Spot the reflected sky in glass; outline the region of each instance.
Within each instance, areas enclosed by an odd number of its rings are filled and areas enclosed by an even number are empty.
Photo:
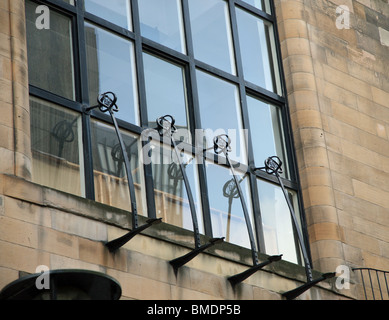
[[[186,97],[186,92],[184,80],[184,71],[182,67],[170,63],[165,60],[160,59],[150,54],[144,53],[143,55],[146,89],[146,97],[149,123],[151,127],[156,127],[155,122],[157,118],[166,115],[170,115],[174,117],[176,127],[181,128],[187,128]]]
[[[235,74],[235,64],[230,24],[227,2],[222,0],[189,0],[189,8],[193,41],[195,58],[222,70],[231,73]]]
[[[273,82],[273,76],[271,68],[271,62],[269,56],[268,40],[267,39],[268,28],[262,20],[242,9],[236,8],[237,20],[240,48],[242,59],[244,79],[270,91],[274,91],[275,89]]]
[[[138,124],[138,105],[133,43],[129,41],[88,23],[85,24],[87,58],[89,97],[91,105],[95,105],[99,94],[109,91],[113,92],[118,96],[117,104],[120,111],[114,116],[130,123]]]
[[[142,36],[146,37],[165,46],[180,52],[185,53],[185,49],[184,30],[182,16],[181,0],[142,0],[138,2],[141,26],[141,32]]]
[[[291,215],[285,198],[282,189],[279,187],[261,180],[257,180],[258,191],[259,195],[261,213],[265,242],[266,254],[273,255],[283,254],[283,259],[291,262],[298,263],[296,249],[296,244],[293,229]],[[296,204],[294,207],[297,208]]]
[[[108,1],[104,0],[85,0],[85,10],[93,14],[111,22],[131,31],[132,31],[131,8],[130,0],[112,0]]]
[[[266,159],[272,156],[278,156],[283,163],[283,172],[282,176],[287,176],[288,167],[285,157],[283,138],[281,127],[281,122],[280,111],[278,107],[271,105],[253,97],[247,95],[247,104],[252,142],[255,163],[256,167],[262,167]]]
[[[197,77],[200,109],[201,125],[205,135],[206,141],[206,148],[213,146],[213,140],[216,135],[221,134],[228,134],[231,140],[231,145],[232,149],[229,155],[231,159],[246,163],[246,142],[242,124],[242,120],[238,89],[235,85],[198,70]]]

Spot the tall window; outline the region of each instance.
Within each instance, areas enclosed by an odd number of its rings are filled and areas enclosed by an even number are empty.
[[[216,135],[227,134],[231,140],[229,157],[235,168],[259,251],[268,254],[283,254],[285,259],[297,263],[301,262],[295,231],[284,195],[275,177],[255,168],[262,167],[267,157],[278,156],[283,162],[282,178],[290,200],[300,219],[300,228],[305,229],[290,128],[276,30],[276,20],[272,2],[265,0],[81,0],[48,1],[26,0],[26,10],[33,165],[33,180],[37,183],[113,206],[129,210],[130,204],[126,173],[116,134],[109,116],[96,109],[87,114],[84,108],[96,105],[99,94],[109,91],[116,93],[119,110],[115,115],[123,135],[134,181],[139,213],[153,218],[162,217],[164,221],[189,230],[193,229],[188,193],[177,162],[184,164],[201,233],[215,237],[225,237],[226,241],[249,248],[250,241],[243,210],[229,164],[223,155],[216,156],[212,141]],[[157,117],[172,115],[178,130],[173,136],[177,143],[185,146],[178,157],[172,145],[164,139],[143,139],[143,131],[157,128]]]

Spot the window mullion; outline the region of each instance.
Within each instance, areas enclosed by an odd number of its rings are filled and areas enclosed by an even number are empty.
[[[254,166],[254,158],[251,140],[252,138],[250,134],[249,122],[246,97],[246,93],[242,62],[241,57],[237,26],[237,22],[235,8],[235,4],[234,0],[229,0],[229,5],[230,19],[232,26],[232,35],[235,52],[237,75],[239,78],[239,89],[241,105],[243,128],[247,130],[246,141],[246,147],[248,166],[248,171],[247,173],[249,177],[250,193],[251,199],[246,199],[251,201],[254,214],[254,230],[253,231],[256,235],[258,251],[262,251],[265,247],[262,227],[260,207],[257,186],[255,175],[251,172],[250,168]]]
[[[86,55],[86,47],[84,27],[84,14],[81,1],[76,1],[76,23],[75,28],[76,32],[75,37],[76,48],[78,49],[77,58],[79,64],[78,78],[76,82],[78,81],[80,85],[78,90],[80,96],[80,100],[83,106],[88,107],[90,106],[88,87]],[[82,135],[84,155],[84,168],[85,190],[85,197],[92,200],[95,200],[94,182],[92,146],[90,124],[90,114],[82,113]]]

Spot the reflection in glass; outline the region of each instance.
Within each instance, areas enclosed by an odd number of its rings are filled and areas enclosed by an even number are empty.
[[[200,233],[204,233],[203,219],[201,212],[201,207],[197,169],[195,161],[191,155],[182,153],[178,160],[175,151],[171,148],[157,143],[151,142],[149,154],[152,166],[154,186],[155,199],[157,218],[161,217],[165,222],[193,231],[192,215],[190,210],[188,197],[182,174],[180,170],[179,163],[183,163],[186,171],[194,201],[199,228]]]
[[[265,243],[266,254],[272,255],[283,254],[283,259],[295,263],[299,263],[298,255],[299,249],[297,240],[297,236],[295,237],[294,227],[292,223],[291,215],[285,197],[281,188],[277,186],[258,179],[257,184],[258,188],[262,221]],[[288,191],[289,196],[298,220],[299,222],[299,214],[296,194],[291,191]]]
[[[181,0],[143,0],[139,2],[139,10],[141,26],[141,32],[142,36],[146,37],[165,46],[180,52],[185,53],[185,49],[184,30],[182,16]]]
[[[283,164],[283,177],[288,177],[288,169],[283,140],[282,128],[280,111],[278,107],[266,103],[253,97],[247,96],[247,104],[252,140],[255,164],[258,167],[263,166],[265,160],[269,157],[274,156],[278,156],[281,160]]]
[[[88,85],[90,104],[95,105],[99,94],[109,91],[114,92],[118,97],[117,103],[119,110],[115,117],[131,123],[138,124],[138,109],[137,90],[133,46],[132,42],[112,34],[91,24],[85,23],[87,63],[88,71]]]
[[[199,97],[201,124],[205,142],[205,148],[213,147],[213,141],[214,137],[220,134],[227,134],[231,139],[232,149],[229,155],[231,159],[238,161],[242,163],[247,163],[246,154],[246,144],[245,133],[243,129],[238,89],[235,85],[212,76],[201,71],[197,71],[198,91]]]
[[[278,91],[279,86],[275,81],[279,79],[274,77],[276,66],[272,64],[275,60],[272,55],[270,43],[269,42],[272,37],[269,25],[259,18],[243,10],[236,8],[237,19],[239,39],[242,59],[244,78],[246,80],[264,88],[270,91]]]
[[[113,127],[97,121],[92,121],[91,126],[93,163],[94,175],[94,185],[96,201],[123,209],[129,211],[131,207],[131,203],[124,161],[117,135]],[[144,182],[143,167],[140,158],[140,143],[138,137],[127,132],[121,131],[121,132],[129,159],[132,175],[134,183],[138,213],[142,215],[146,215],[146,209],[144,191]]]
[[[131,0],[112,0],[108,1],[104,0],[85,0],[85,10],[108,21],[109,21],[131,31],[132,30],[131,11]]]
[[[225,237],[227,241],[242,246],[250,248],[250,241],[243,210],[240,198],[231,174],[229,169],[215,164],[208,164],[206,168],[207,184],[209,192],[209,199],[211,214],[213,237]],[[253,222],[250,192],[247,176],[242,176],[237,172],[238,178],[249,213],[251,221],[251,225],[254,226]]]
[[[232,40],[228,7],[227,2],[222,0],[189,0],[189,8],[195,58],[222,70],[231,73],[236,74]]]
[[[80,115],[45,101],[32,97],[30,98],[31,118],[31,138],[32,160],[32,181],[52,188],[80,196],[84,196],[83,175],[83,155],[81,121]]]
[[[175,126],[178,128],[187,128],[188,126],[186,107],[187,103],[186,98],[186,92],[184,76],[184,71],[182,67],[173,64],[149,54],[145,53],[143,55],[145,77],[147,108],[148,112],[149,126],[156,129],[156,119],[167,114],[173,116],[175,120]]]
[[[50,10],[50,29],[38,29],[36,26],[37,16],[35,12],[38,4],[26,0],[26,19],[27,45],[29,76],[29,84],[33,85],[69,99],[75,100],[73,49],[72,41],[71,20],[67,17],[62,15],[53,10]]]
[[[245,2],[261,10],[263,10],[269,13],[271,12],[269,0],[242,0]]]

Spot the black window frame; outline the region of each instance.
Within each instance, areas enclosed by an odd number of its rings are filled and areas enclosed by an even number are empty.
[[[172,62],[183,66],[187,88],[189,126],[194,140],[194,128],[201,128],[196,76],[196,70],[201,70],[236,85],[240,96],[243,128],[250,129],[249,122],[246,95],[254,97],[280,108],[284,135],[285,151],[288,157],[289,179],[282,178],[285,187],[296,192],[298,200],[302,230],[309,257],[311,259],[305,215],[303,205],[301,187],[297,164],[287,97],[286,87],[282,64],[280,40],[278,34],[274,3],[270,1],[269,14],[241,0],[221,0],[227,2],[228,6],[236,68],[236,75],[225,72],[203,62],[195,59],[190,24],[188,0],[182,0],[183,23],[186,49],[186,54],[171,49],[141,36],[138,0],[131,0],[132,20],[132,32],[83,10],[83,0],[75,0],[75,5],[69,4],[62,0],[30,0],[38,5],[46,5],[50,8],[70,17],[72,21],[75,95],[75,101],[64,98],[29,84],[29,95],[43,99],[80,113],[82,118],[84,153],[85,195],[87,199],[95,200],[91,132],[91,117],[111,125],[110,117],[99,112],[93,111],[89,113],[82,112],[87,108],[94,105],[94,100],[89,102],[84,25],[84,20],[92,23],[133,42],[134,46],[139,109],[139,126],[117,119],[120,127],[132,133],[140,136],[142,132],[148,125],[145,85],[145,80],[143,68],[143,52],[151,53]],[[267,90],[245,80],[243,76],[243,69],[240,52],[235,7],[241,8],[262,19],[273,26],[275,47],[269,50],[275,50],[282,95]],[[251,169],[254,165],[251,137],[249,133],[247,156],[247,174],[249,178],[252,206],[254,213],[254,232],[256,236],[258,251],[264,253],[265,244],[262,227],[260,206],[257,185],[257,178],[279,185],[276,177],[260,171],[253,173]],[[202,205],[205,235],[212,237],[212,229],[207,186],[205,165],[198,165],[198,171]],[[143,164],[147,210],[149,218],[156,218],[156,208],[154,198],[154,185],[152,177],[151,165]],[[217,163],[217,157],[208,153],[207,158]],[[298,263],[303,264],[300,253]],[[197,151],[193,148],[193,155]]]

